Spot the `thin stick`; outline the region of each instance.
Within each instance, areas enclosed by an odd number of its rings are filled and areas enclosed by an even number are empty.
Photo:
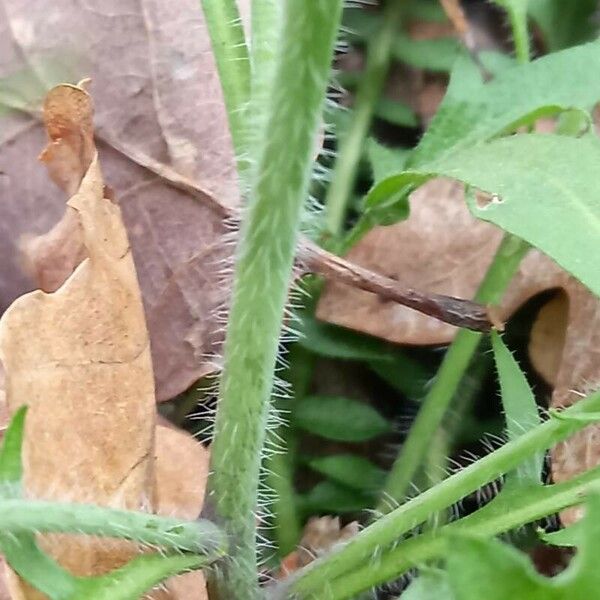
[[[373,293],[384,299],[403,305],[433,317],[449,324],[485,333],[498,326],[486,306],[473,301],[434,293],[427,293],[404,287],[393,279],[374,272],[324,250],[302,235],[299,244],[298,260],[305,274],[311,273],[319,275],[332,282],[338,282]],[[103,139],[121,153],[158,176],[168,184],[188,194],[204,204],[224,219],[234,222],[239,222],[241,215],[238,209],[223,203],[218,199],[205,192],[197,182],[180,174],[173,168],[135,149],[124,146],[114,140]]]

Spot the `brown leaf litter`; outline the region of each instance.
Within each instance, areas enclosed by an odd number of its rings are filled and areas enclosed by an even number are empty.
[[[150,332],[157,398],[163,401],[185,390],[195,381],[216,368],[212,356],[218,351],[220,324],[216,322],[216,311],[226,295],[217,275],[230,251],[222,246],[223,222],[209,207],[177,189],[144,165],[159,163],[199,182],[204,197],[215,196],[230,207],[236,203],[239,194],[224,104],[203,15],[195,0],[167,3],[151,0],[137,5],[91,6],[84,4],[46,3],[41,0],[5,0],[0,18],[0,77],[28,67],[39,89],[48,89],[54,75],[43,66],[53,61],[54,71],[68,71],[68,79],[75,81],[89,75],[99,111],[96,116],[98,148],[107,183],[117,191],[139,278]],[[23,158],[37,155],[45,134],[34,113],[36,98],[23,98],[25,105],[29,99],[31,112],[14,112],[3,119],[0,140],[0,194],[3,205],[3,218],[0,222],[0,310],[23,293],[38,286],[24,271],[17,248],[23,235],[31,237],[47,232],[59,220],[65,208],[61,192],[48,188],[46,172]],[[242,1],[241,8],[247,13],[250,2]]]
[[[202,502],[208,460],[205,452],[188,434],[156,425],[153,371],[142,300],[131,251],[119,208],[106,194],[93,139],[91,98],[83,88],[64,84],[53,89],[46,98],[44,115],[50,141],[41,157],[69,197],[66,213],[56,230],[69,233],[77,256],[86,256],[82,263],[61,272],[52,271],[52,249],[62,247],[49,243],[38,263],[44,281],[49,267],[55,291],[49,294],[39,289],[19,297],[7,310],[0,321],[0,353],[6,374],[6,399],[11,412],[25,402],[29,407],[24,442],[24,487],[29,497],[94,503],[136,510],[158,511],[190,518],[197,515]],[[42,537],[41,544],[62,564],[78,575],[99,574],[120,565],[136,551],[130,543],[61,535]],[[13,578],[11,582],[29,598],[43,597]],[[180,453],[184,451],[190,473],[181,469]],[[202,598],[201,586],[197,595],[184,598]]]

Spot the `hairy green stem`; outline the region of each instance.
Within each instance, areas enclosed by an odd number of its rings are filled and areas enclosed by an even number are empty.
[[[160,547],[166,550],[176,550],[200,553],[214,553],[223,554],[227,545],[225,535],[219,528],[209,521],[203,519],[189,522],[178,519],[139,512],[119,510],[100,506],[70,503],[60,503],[19,499],[2,500],[0,502],[0,519],[3,534],[11,533],[15,534],[31,532],[46,533],[69,533],[76,532],[84,534],[120,538]]]
[[[530,487],[519,488],[511,492],[503,492],[490,504],[469,516],[447,525],[442,528],[410,539],[383,553],[371,564],[337,578],[329,584],[323,594],[318,596],[321,600],[343,600],[355,597],[361,592],[399,577],[411,569],[422,565],[427,561],[442,557],[446,554],[453,534],[466,534],[490,537],[512,530],[582,502],[584,496],[592,486],[596,485],[600,477],[600,467],[596,467],[564,483],[541,487]]]
[[[382,513],[388,512],[398,503],[403,501],[411,483],[426,455],[430,441],[439,427],[479,344],[482,334],[467,330],[460,330],[447,351],[433,383],[423,402],[405,443],[389,474],[378,509]],[[526,243],[507,233],[501,243],[481,285],[474,299],[483,304],[494,304],[499,302],[505,290],[517,270],[522,259],[529,247]]]
[[[341,11],[341,0],[313,0],[309,2],[285,1],[283,9],[283,29],[278,50],[263,139],[246,214],[242,224],[237,252],[231,306],[226,338],[224,367],[221,381],[212,452],[212,465],[206,509],[214,514],[235,542],[223,571],[213,577],[211,587],[222,600],[259,598],[256,549],[256,514],[259,473],[279,339],[290,280],[301,212],[308,190],[315,137],[323,105]]]
[[[404,0],[389,0],[385,7],[381,28],[369,44],[367,50],[366,66],[357,91],[353,109],[353,117],[350,129],[341,147],[335,164],[331,183],[328,189],[326,199],[326,221],[327,233],[335,239],[339,237],[342,232],[347,203],[353,188],[365,139],[368,133],[374,110],[381,93],[389,67],[392,44],[399,25]]]
[[[275,65],[277,57],[278,35],[280,30],[282,11],[282,3],[278,0],[252,0],[251,31],[252,35],[250,59],[251,59],[252,75],[251,87],[253,97],[256,89],[264,85],[264,74],[271,73]]]
[[[238,174],[243,177],[248,167],[247,154],[247,136],[246,113],[250,98],[250,65],[243,27],[235,0],[201,0],[204,15],[209,34],[223,93],[234,150],[237,158]]]
[[[319,593],[328,588],[330,582],[341,575],[351,573],[379,554],[380,550],[398,541],[406,533],[423,522],[433,513],[449,506],[491,481],[512,470],[530,456],[546,449],[565,439],[588,424],[583,420],[569,419],[570,416],[596,413],[600,408],[600,391],[592,395],[563,411],[564,419],[552,418],[438,484],[384,516],[372,524],[338,550],[308,566],[291,585],[291,589],[301,598],[328,597]]]

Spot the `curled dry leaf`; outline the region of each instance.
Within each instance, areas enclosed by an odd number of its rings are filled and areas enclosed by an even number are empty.
[[[217,273],[230,251],[222,242],[223,222],[209,207],[166,183],[153,167],[165,164],[200,183],[202,190],[229,205],[237,203],[238,187],[221,90],[201,9],[195,0],[167,3],[154,0],[133,4],[116,2],[98,6],[61,0],[49,6],[41,0],[5,0],[0,18],[0,78],[30,66],[35,89],[45,89],[54,82],[52,71],[68,71],[73,82],[90,75],[98,109],[96,117],[98,149],[108,185],[117,190],[139,277],[150,331],[158,400],[168,399],[188,388],[197,379],[216,368],[209,359],[221,343],[214,314],[226,295]],[[19,295],[37,286],[24,271],[16,249],[22,236],[36,236],[46,232],[59,220],[65,206],[60,191],[49,189],[46,172],[27,158],[37,155],[45,134],[36,116],[23,110],[3,119],[0,140],[0,191],[4,215],[0,223],[0,308],[4,308]],[[250,2],[242,0],[239,7],[246,13]],[[31,98],[21,98],[24,107]]]
[[[0,354],[6,373],[6,392],[9,409],[14,412],[23,402],[29,405],[24,444],[24,488],[30,497],[90,502],[139,510],[152,510],[152,457],[154,438],[155,400],[148,335],[131,251],[118,206],[103,196],[104,186],[96,155],[80,152],[81,147],[93,144],[92,131],[81,126],[82,120],[75,108],[84,104],[92,108],[85,90],[71,86],[60,86],[51,91],[45,106],[53,108],[46,112],[50,142],[43,155],[52,173],[67,189],[78,188],[67,204],[67,211],[80,230],[87,257],[55,293],[35,291],[18,298],[0,319]],[[94,574],[121,565],[133,552],[128,543],[102,543],[59,536],[45,536],[41,543],[58,561],[80,575]],[[40,594],[27,590],[26,598],[38,598]],[[73,168],[79,159],[82,168]]]
[[[45,119],[51,143],[41,155],[55,178],[67,192],[76,190],[68,202],[62,233],[68,231],[86,259],[61,271],[51,271],[53,293],[35,291],[18,298],[0,319],[0,353],[6,373],[6,397],[12,412],[25,401],[29,406],[24,445],[24,487],[30,497],[81,501],[140,510],[153,510],[189,518],[197,515],[202,503],[208,460],[205,450],[186,434],[163,426],[155,428],[155,399],[148,333],[134,265],[119,207],[103,194],[105,188],[94,149],[91,125],[92,106],[87,92],[79,87],[65,85],[52,89],[45,103]],[[136,549],[126,542],[109,542],[63,536],[43,536],[42,545],[67,568],[80,575],[100,573],[122,564]],[[201,574],[192,574],[170,582],[160,598],[205,598]],[[41,596],[12,577],[13,593],[28,599]],[[181,595],[185,589],[180,586],[193,579],[197,593]],[[42,262],[40,279],[47,280]],[[181,471],[183,464],[195,473]]]
[[[283,559],[280,576],[283,578],[307,565],[330,550],[335,544],[346,541],[359,532],[359,523],[354,521],[342,527],[339,517],[325,516],[321,517],[311,517],[305,526],[298,548]]]
[[[462,184],[444,179],[434,179],[417,190],[410,198],[411,212],[409,219],[392,226],[375,228],[348,253],[348,258],[360,265],[423,291],[440,293],[465,298],[472,298],[502,238],[502,231],[472,217],[464,201]],[[561,315],[558,304],[546,307],[533,331],[531,350],[533,363],[547,380],[555,385],[551,406],[566,406],[597,387],[600,381],[600,302],[545,255],[532,249],[523,261],[500,306],[500,317],[505,321],[527,300],[546,290],[560,289],[568,303],[568,316]],[[426,345],[450,343],[456,328],[368,293],[330,282],[326,288],[318,307],[317,316],[324,320],[401,344]],[[553,475],[558,482],[600,463],[599,427],[589,427],[555,449],[553,456]],[[555,352],[549,354],[546,342],[551,337]],[[553,326],[548,329],[547,314],[553,315]]]

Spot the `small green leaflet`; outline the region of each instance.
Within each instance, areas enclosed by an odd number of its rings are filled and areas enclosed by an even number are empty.
[[[295,406],[292,416],[294,425],[310,433],[337,441],[356,442],[365,441],[391,431],[391,426],[385,418],[369,405],[359,401],[343,397],[327,396],[315,396],[303,397]]]
[[[360,491],[373,492],[378,491],[384,483],[386,475],[386,471],[375,465],[366,458],[350,454],[339,454],[315,458],[308,461],[308,465],[313,469],[337,483]]]

